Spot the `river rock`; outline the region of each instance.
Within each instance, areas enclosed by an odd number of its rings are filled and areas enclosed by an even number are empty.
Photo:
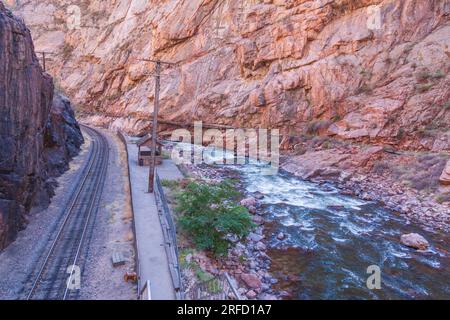
[[[256,242],[257,242],[261,241],[264,237],[264,236],[256,234],[257,233],[250,233],[247,238],[251,241]]]
[[[257,204],[257,202],[255,198],[253,197],[249,197],[240,201],[240,204],[243,206],[248,207],[246,208],[255,207]]]
[[[253,194],[253,195],[256,199],[260,200],[264,198],[265,196],[260,192],[258,191]]]
[[[253,222],[258,225],[263,225],[265,223],[264,218],[263,218],[260,216],[253,216],[252,219]]]
[[[277,239],[281,241],[285,239],[286,237],[284,233],[282,232],[281,232],[277,235]]]
[[[345,206],[341,205],[329,205],[328,204],[327,209],[334,210],[341,210],[345,209]]]
[[[246,293],[246,297],[249,299],[255,299],[257,297],[257,293],[255,291],[251,290]]]
[[[226,237],[227,239],[233,243],[235,243],[239,242],[239,237],[236,235],[232,234],[228,234]]]
[[[243,274],[241,275],[241,279],[246,285],[248,287],[252,289],[257,289],[261,288],[262,284],[262,283],[258,276],[254,274],[248,273],[247,274]]]
[[[249,268],[254,270],[255,269],[256,269],[258,265],[254,260],[250,260],[252,261],[249,261],[248,266]]]
[[[249,206],[248,209],[249,213],[254,214],[258,213],[257,212],[257,210],[255,206]]]
[[[259,297],[260,300],[278,300],[278,298],[274,295],[267,293],[262,293]]]
[[[405,234],[401,236],[401,240],[402,244],[406,245],[406,246],[414,248],[420,250],[426,250],[429,246],[429,244],[427,240],[422,236],[416,233],[411,233],[409,234]]]
[[[265,251],[267,248],[265,244],[261,242],[258,242],[256,245],[256,249],[259,251]]]
[[[238,288],[238,290],[237,290],[240,295],[246,295],[246,294],[248,290],[244,288],[240,287],[242,288]]]

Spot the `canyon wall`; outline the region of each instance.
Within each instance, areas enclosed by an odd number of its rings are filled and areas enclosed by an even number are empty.
[[[48,65],[52,74],[60,80],[60,86],[71,96],[90,122],[137,133],[148,127],[153,104],[154,70],[153,64],[139,59],[157,58],[178,64],[163,71],[161,117],[166,120],[189,122],[196,120],[239,127],[260,127],[279,128],[283,135],[283,145],[292,147],[303,134],[326,135],[357,141],[375,143],[393,143],[405,149],[448,150],[450,114],[450,43],[450,0],[221,0],[123,0],[103,1],[9,0],[31,27],[34,39],[39,49],[53,52]]]
[[[54,88],[51,76],[44,73],[35,54],[30,32],[22,21],[16,17],[0,3],[0,250],[13,240],[19,230],[25,227],[28,215],[33,208],[41,208],[47,205],[55,187],[55,180],[52,178],[67,169],[69,159],[76,154],[83,140],[80,130],[73,116],[70,104],[60,95],[54,95]]]

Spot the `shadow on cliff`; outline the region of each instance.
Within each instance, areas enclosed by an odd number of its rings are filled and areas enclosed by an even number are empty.
[[[68,163],[78,152],[84,140],[68,99],[54,91],[53,78],[43,71],[35,54],[30,32],[21,19],[16,17],[0,2],[0,194],[0,250],[16,239],[18,232],[26,227],[29,213],[47,207],[56,187],[56,177],[68,169]]]

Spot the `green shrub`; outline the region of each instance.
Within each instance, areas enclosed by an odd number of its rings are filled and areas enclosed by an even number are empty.
[[[332,122],[338,122],[342,120],[342,116],[337,114],[338,115],[334,115],[331,119]]]
[[[214,277],[211,273],[204,271],[197,265],[193,268],[195,269],[194,271],[197,278],[202,282],[208,282],[213,280],[214,278]]]
[[[162,155],[162,157],[164,160],[171,159],[171,153],[169,151],[165,150],[163,150]]]
[[[315,120],[308,123],[305,129],[305,133],[309,135],[315,135],[319,133],[321,131],[328,129],[332,123],[331,121],[327,120]]]
[[[251,220],[251,217],[246,208],[236,204],[237,198],[239,194],[229,181],[218,184],[214,184],[210,185],[205,183],[193,182],[187,185],[185,189],[176,196],[177,204],[176,209],[181,215],[178,220],[179,226],[192,237],[192,239],[197,248],[201,250],[210,250],[216,255],[226,255],[228,249],[231,243],[226,237],[229,234],[241,237],[246,236],[255,225]]]
[[[443,106],[444,110],[449,110],[450,108],[450,101],[447,101]]]
[[[373,89],[371,85],[370,85],[365,82],[363,83],[362,83],[360,87],[356,90],[356,93],[357,95],[365,93],[365,94],[369,94],[372,93]]]
[[[179,186],[179,182],[178,180],[174,180],[162,179],[161,181],[161,185],[164,187],[174,190],[175,189]]]
[[[396,138],[397,140],[401,140],[405,135],[405,130],[403,128],[399,128],[398,132],[397,133]]]
[[[441,204],[445,202],[450,202],[450,192],[446,192],[448,193],[442,193],[437,195],[435,199],[437,202]]]
[[[433,79],[440,79],[445,77],[446,76],[444,72],[440,70],[436,72],[431,74],[430,77]]]
[[[70,44],[69,44],[65,42],[62,49],[62,56],[64,60],[68,60],[72,55],[72,54],[75,49],[75,47]]]
[[[386,172],[389,172],[391,169],[390,165],[387,162],[383,161],[376,161],[374,164],[373,169],[372,169],[374,173],[378,175],[382,175]]]
[[[424,84],[418,84],[415,86],[416,90],[420,93],[424,93],[428,91],[432,88],[434,84],[432,83],[428,83]]]

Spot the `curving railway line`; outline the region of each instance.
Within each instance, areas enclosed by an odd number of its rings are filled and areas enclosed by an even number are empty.
[[[105,181],[109,155],[109,147],[106,138],[98,131],[92,128],[83,126],[84,130],[92,139],[89,154],[79,180],[75,186],[66,206],[62,221],[49,245],[47,250],[41,258],[35,271],[30,275],[24,290],[25,299],[63,300],[76,299],[79,291],[76,287],[78,270],[82,272],[88,250]],[[68,283],[73,284],[68,287]]]

